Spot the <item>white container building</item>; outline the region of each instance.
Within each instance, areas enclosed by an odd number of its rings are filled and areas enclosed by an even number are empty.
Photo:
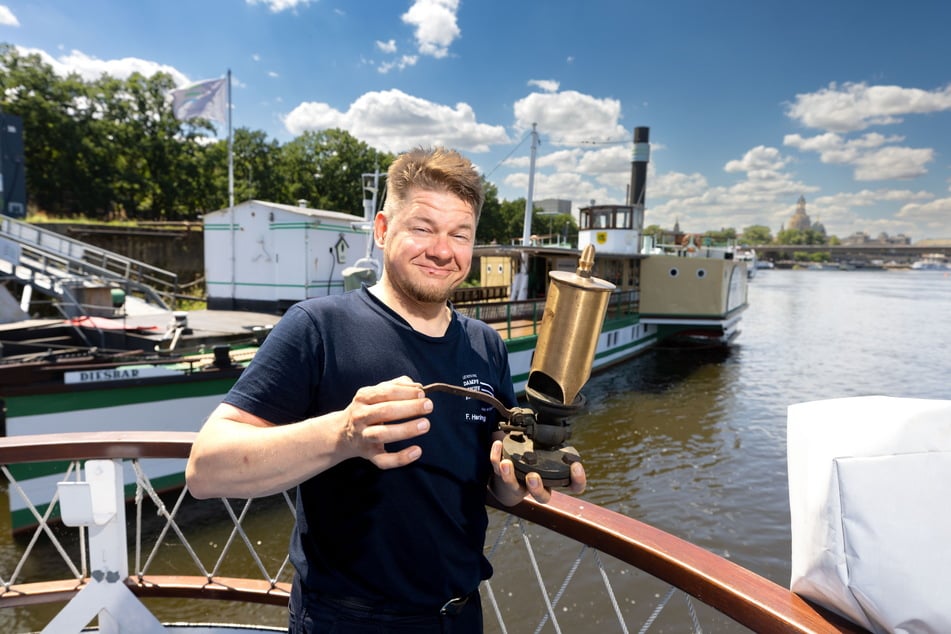
[[[371,223],[360,216],[338,212],[253,200],[249,200],[228,208],[208,213],[203,217],[206,285],[209,310],[246,310],[281,313],[294,303],[307,298],[342,293],[345,289],[344,270],[366,265],[370,252],[367,247],[372,239]]]

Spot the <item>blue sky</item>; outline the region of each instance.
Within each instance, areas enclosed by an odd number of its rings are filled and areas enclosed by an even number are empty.
[[[575,203],[623,203],[629,178],[632,128],[650,126],[652,147],[647,194],[647,223],[695,231],[762,224],[777,232],[805,195],[809,215],[841,238],[858,231],[924,238],[951,238],[951,41],[951,3],[940,0],[907,2],[832,0],[783,3],[766,0],[572,0],[85,0],[0,0],[0,41],[40,54],[62,74],[72,70],[90,79],[104,72],[121,77],[133,72],[169,71],[180,85],[233,72],[233,122],[286,142],[306,130],[340,126],[377,149],[396,152],[418,145],[445,144],[462,150],[485,172],[506,200],[527,195],[530,125],[537,122],[541,143],[537,156],[535,198],[566,198]]]

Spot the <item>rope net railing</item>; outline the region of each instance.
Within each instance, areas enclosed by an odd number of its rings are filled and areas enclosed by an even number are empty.
[[[287,559],[287,546],[294,519],[294,492],[247,500],[194,500],[185,489],[163,491],[153,485],[152,465],[173,458],[182,472],[192,434],[160,445],[148,442],[149,434],[126,434],[125,444],[109,442],[98,434],[77,434],[93,441],[71,445],[68,438],[31,443],[27,437],[0,439],[0,457],[8,497],[24,499],[36,526],[11,535],[9,528],[0,526],[0,609],[0,631],[38,631],[90,580],[85,528],[71,528],[56,520],[59,504],[55,485],[44,488],[10,469],[10,464],[45,459],[63,460],[63,480],[81,480],[80,452],[96,458],[130,456],[124,463],[127,504],[126,517],[129,575],[126,584],[161,622],[244,623],[275,627],[286,626],[286,601],[293,570]],[[653,556],[627,555],[632,539],[616,532],[628,519],[577,499],[558,495],[551,509],[524,503],[510,511],[492,508],[485,552],[496,573],[481,586],[486,633],[556,632],[761,631],[759,624],[768,623],[770,631],[839,631],[828,622],[805,610],[808,623],[789,623],[789,616],[763,616],[776,597],[749,597],[750,603],[766,603],[768,608],[754,607],[747,628],[738,623],[732,606],[723,614],[721,581],[708,580],[709,588],[694,589],[695,581],[670,583],[651,574]],[[594,530],[578,506],[610,517]],[[771,593],[782,591],[762,580]]]

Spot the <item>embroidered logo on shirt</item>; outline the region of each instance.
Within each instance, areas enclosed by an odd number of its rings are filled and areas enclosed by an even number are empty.
[[[462,386],[468,389],[479,391],[493,397],[495,396],[493,387],[489,384],[480,380],[477,374],[467,374],[462,376]],[[466,422],[486,422],[488,413],[495,410],[491,405],[480,400],[479,405],[480,413],[475,413],[467,412],[465,416]],[[467,396],[465,400],[474,400]]]

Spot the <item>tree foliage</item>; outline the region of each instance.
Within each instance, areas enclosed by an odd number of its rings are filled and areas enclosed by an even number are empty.
[[[786,229],[779,232],[776,237],[776,243],[784,245],[822,245],[827,244],[828,238],[824,233],[810,229],[803,230],[793,229]]]
[[[751,245],[766,245],[773,242],[773,237],[771,231],[767,226],[761,225],[753,225],[744,228],[739,238],[741,243]]]
[[[162,72],[149,77],[136,73],[122,80],[105,75],[88,82],[75,75],[60,78],[37,54],[23,55],[10,45],[0,45],[0,110],[22,117],[29,207],[52,215],[104,220],[120,218],[151,220],[192,219],[207,211],[224,208],[229,205],[228,140],[214,138],[215,126],[204,120],[179,121],[172,112],[169,92],[175,87],[171,76]],[[239,128],[234,131],[232,153],[235,202],[253,198],[295,205],[302,198],[311,206],[363,215],[361,174],[386,169],[395,157],[372,148],[340,129],[307,132],[283,146],[262,131]]]

